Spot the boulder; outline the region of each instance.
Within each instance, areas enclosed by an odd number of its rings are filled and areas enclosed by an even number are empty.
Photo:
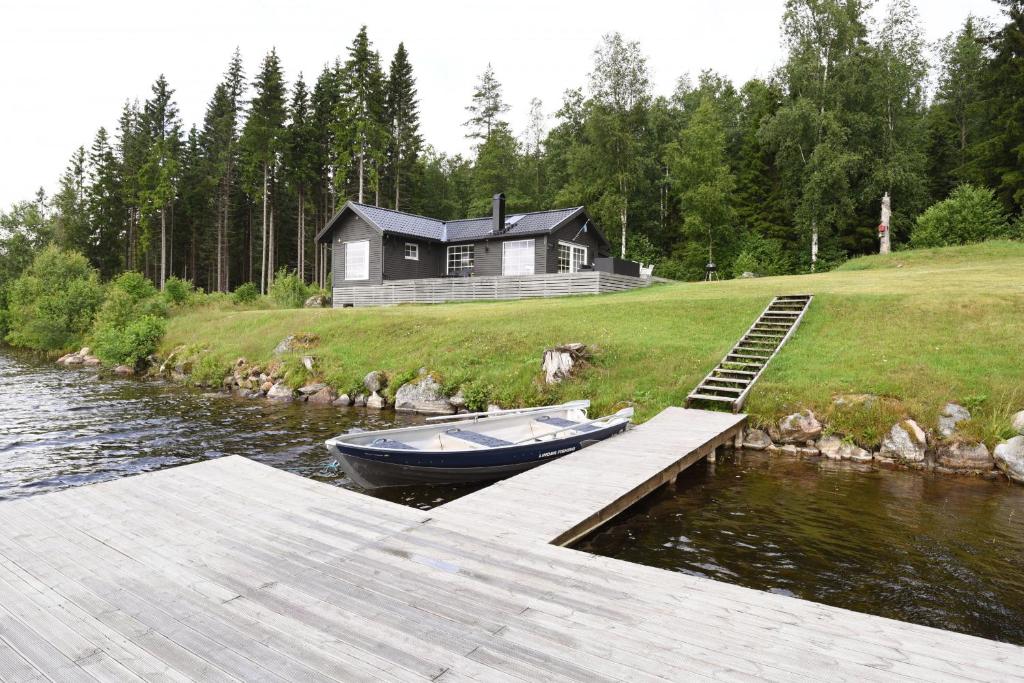
[[[303,365],[306,370],[312,372],[316,364],[316,360],[313,356],[305,355],[300,358]]]
[[[134,375],[135,370],[131,367],[126,365],[117,365],[112,370],[114,374],[124,376],[129,376]]]
[[[569,343],[545,350],[542,361],[542,369],[545,374],[545,383],[550,384],[556,384],[569,377],[578,369],[579,365],[587,359],[588,355],[585,345],[580,343]]]
[[[316,382],[305,385],[298,390],[301,395],[308,396],[317,393],[328,387],[327,385],[321,382]]]
[[[772,439],[764,430],[747,428],[744,434],[742,445],[743,448],[753,450],[765,450],[773,445]]]
[[[820,451],[822,456],[835,460],[851,460],[857,462],[870,462],[872,459],[872,454],[853,443],[847,442],[835,435],[828,435],[820,438],[817,443],[817,446]]]
[[[448,399],[450,404],[455,408],[460,411],[465,408],[466,404],[466,400],[463,393],[461,388],[452,396]]]
[[[941,435],[947,438],[952,437],[956,429],[957,423],[971,419],[970,412],[964,407],[954,403],[947,403],[944,408],[943,412],[938,421],[938,428]]]
[[[78,355],[83,357],[87,357],[92,355],[91,351],[91,347],[85,347],[80,348]]]
[[[99,366],[101,363],[100,359],[94,356],[89,355],[83,358],[83,365],[92,367]]]
[[[1024,485],[1024,435],[1019,435],[997,445],[993,452],[995,464],[1010,480]]]
[[[368,373],[363,380],[363,385],[367,391],[372,393],[381,391],[387,384],[386,376],[382,371],[375,370]]]
[[[71,354],[65,357],[64,356],[63,364],[66,366],[76,365],[80,365],[84,363],[84,356],[77,354]]]
[[[272,385],[270,389],[266,392],[267,399],[278,400],[291,400],[294,394],[293,390],[283,382],[279,382]]]
[[[340,407],[346,407],[350,406],[352,402],[351,399],[347,393],[343,393],[336,399],[331,404]]]
[[[789,444],[782,446],[772,445],[767,449],[770,454],[775,455],[783,455],[792,457],[796,457],[799,455],[799,451],[796,445]]]
[[[353,406],[358,407],[365,407],[367,398],[365,394],[357,394],[353,401]]]
[[[758,275],[750,271],[743,271],[740,276],[740,278],[748,279],[751,278],[755,278],[759,277]]]
[[[308,396],[308,402],[316,404],[329,404],[335,401],[337,397],[333,390],[326,386],[319,391]]]
[[[889,458],[902,463],[919,463],[924,461],[927,442],[927,438],[923,429],[913,420],[908,419],[895,424],[883,439],[879,453],[882,458]]]
[[[301,334],[292,334],[287,336],[278,343],[273,351],[273,355],[281,355],[287,352],[310,348],[316,345],[319,341],[319,335],[303,333]]]
[[[274,384],[269,379],[265,379],[260,386],[259,390],[265,394],[269,393],[269,391],[273,388]]]
[[[435,414],[451,414],[456,411],[442,391],[440,383],[430,374],[426,374],[415,380],[405,384],[398,388],[395,399],[395,411]]]
[[[955,443],[945,444],[939,448],[937,456],[937,464],[948,469],[962,471],[985,471],[993,469],[994,461],[986,445],[982,443],[953,442]]]
[[[326,296],[321,294],[317,294],[311,296],[305,300],[304,307],[310,308],[321,307],[319,308],[327,307],[331,305],[330,299]]]
[[[382,409],[386,407],[386,399],[377,393],[377,391],[373,391],[370,396],[366,400],[366,407],[373,409]]]
[[[779,423],[779,440],[784,443],[803,443],[818,438],[822,431],[822,426],[811,411],[806,410],[784,417]]]
[[[1012,427],[1017,434],[1024,435],[1024,409],[1014,414],[1011,418],[1011,423]]]

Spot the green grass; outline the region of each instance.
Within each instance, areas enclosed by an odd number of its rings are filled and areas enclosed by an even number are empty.
[[[871,446],[897,418],[909,415],[930,428],[947,400],[970,404],[975,416],[965,430],[991,444],[1008,431],[1010,413],[1024,408],[1024,243],[993,242],[975,246],[906,252],[857,259],[830,273],[717,282],[662,285],[621,294],[542,300],[339,310],[246,310],[215,306],[184,311],[172,317],[163,345],[165,352],[181,344],[201,344],[227,364],[240,355],[257,362],[267,362],[276,343],[288,334],[306,332],[321,336],[316,350],[322,374],[347,389],[373,368],[401,376],[424,366],[437,372],[449,387],[463,385],[506,406],[589,397],[598,413],[629,402],[643,421],[669,405],[682,405],[686,395],[741,335],[773,295],[811,292],[816,297],[800,328],[752,391],[746,408],[756,422],[766,422],[806,406],[827,417],[833,429]],[[542,384],[539,365],[543,348],[578,340],[596,349],[594,363],[579,378],[550,389]],[[831,399],[843,393],[872,393],[884,398],[859,408],[835,410]]]

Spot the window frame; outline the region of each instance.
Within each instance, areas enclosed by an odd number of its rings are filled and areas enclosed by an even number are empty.
[[[502,241],[502,276],[519,276],[532,275],[536,274],[536,242],[534,238],[527,238],[529,239],[507,240]],[[506,263],[507,247],[512,244],[517,245],[529,244],[528,249],[520,246],[524,251],[528,251],[530,256],[529,263],[529,272],[523,273],[506,273]]]
[[[419,259],[419,243],[405,242],[403,247],[404,259],[418,261]],[[412,247],[412,255],[410,255],[410,247]]]
[[[363,240],[355,240],[343,242],[344,254],[343,252],[344,278],[345,281],[368,281],[370,278],[370,242],[367,238]],[[365,245],[365,276],[359,277],[354,277],[349,265],[349,248],[356,245]]]
[[[460,270],[467,270],[471,272],[475,269],[475,243],[463,244],[447,245],[446,254],[446,275],[451,275],[453,270],[452,267],[452,249],[467,250],[470,255],[468,266],[462,265],[456,267]],[[463,256],[460,260],[463,264],[465,260]]]
[[[559,250],[558,257],[558,273],[575,273],[580,271],[580,266],[588,264],[589,250],[588,246],[569,241],[559,240],[558,245]],[[569,249],[568,266],[568,270],[562,270],[562,261],[561,248],[565,247]],[[574,256],[577,251],[582,251],[582,256],[579,260],[575,260]]]

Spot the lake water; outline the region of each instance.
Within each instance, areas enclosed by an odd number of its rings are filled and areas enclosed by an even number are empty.
[[[376,429],[423,422],[419,416],[325,406],[243,399],[222,395],[211,395],[166,382],[119,378],[98,379],[94,369],[64,369],[30,355],[0,351],[0,500],[102,481],[226,455],[241,455],[272,466],[335,485],[360,490],[337,469],[328,467],[331,462],[323,441],[353,428]],[[475,489],[462,487],[387,489],[373,495],[427,509]]]
[[[896,471],[875,471],[859,466],[770,457],[759,453],[737,453],[712,464],[699,463],[683,474],[675,488],[663,488],[603,529],[584,539],[577,547],[590,552],[859,611],[1024,645],[1024,487],[969,478]]]
[[[903,620],[1024,644],[1024,487],[922,473],[857,471],[847,466],[739,454],[688,469],[674,489],[662,489],[578,546],[591,552]],[[330,467],[323,440],[354,427],[375,428],[420,422],[422,418],[367,411],[211,396],[168,383],[98,377],[92,370],[67,370],[21,353],[0,352],[0,500],[37,494],[226,455],[238,455],[334,485],[357,488]],[[380,491],[376,496],[427,509],[474,489],[422,487]]]

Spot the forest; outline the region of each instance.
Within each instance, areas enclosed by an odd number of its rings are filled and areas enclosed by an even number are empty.
[[[599,38],[587,82],[569,86],[556,109],[533,98],[525,131],[512,130],[499,76],[488,64],[466,99],[465,133],[474,143],[471,155],[448,154],[430,145],[420,132],[418,99],[414,59],[401,43],[389,61],[376,50],[365,25],[344,52],[308,82],[301,74],[288,83],[277,51],[267,52],[250,76],[238,50],[231,56],[199,122],[181,121],[172,84],[159,75],[145,100],[127,99],[114,130],[98,129],[92,141],[73,151],[53,197],[42,192],[0,213],[0,295],[47,244],[81,253],[104,280],[134,270],[161,287],[171,276],[211,292],[230,292],[249,282],[265,293],[279,273],[297,273],[302,281],[325,287],[330,268],[313,237],[347,199],[444,219],[487,214],[492,193],[506,192],[510,212],[585,204],[617,253],[657,265],[656,275],[699,280],[710,257],[727,278],[746,271],[769,275],[828,269],[853,256],[877,251],[880,200],[885,192],[892,197],[891,233],[895,248],[906,248],[926,209],[954,195],[984,204],[1007,236],[1020,233],[1024,195],[1024,1],[1000,0],[1002,25],[967,16],[960,28],[934,45],[926,43],[916,9],[909,0],[895,0],[872,20],[870,0],[787,0],[780,30],[787,57],[770,76],[737,84],[711,69],[680,77],[671,96],[655,96],[642,46],[615,32]]]

